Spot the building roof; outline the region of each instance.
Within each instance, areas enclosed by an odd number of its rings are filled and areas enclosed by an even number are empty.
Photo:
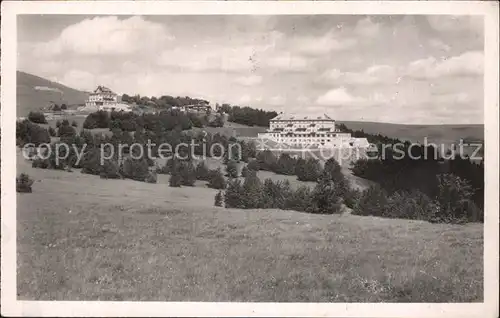
[[[304,115],[284,114],[280,114],[277,116],[270,120],[272,121],[291,120],[326,120],[333,121],[333,119],[327,115],[326,114],[318,115]]]
[[[104,86],[99,85],[94,91],[94,93],[108,93],[115,94],[112,90]]]

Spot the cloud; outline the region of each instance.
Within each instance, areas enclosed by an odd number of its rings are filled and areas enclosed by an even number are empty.
[[[438,60],[432,56],[427,58],[414,61],[409,64],[406,74],[407,76],[418,79],[431,79],[443,77],[464,76],[479,76],[483,74],[483,53],[478,51],[470,51],[457,56],[446,59]]]
[[[345,84],[352,85],[372,85],[386,83],[395,83],[397,80],[396,70],[392,66],[386,65],[374,65],[369,67],[363,72],[343,72],[337,69],[331,69],[324,72],[320,77],[320,81],[328,82],[332,82]]]
[[[338,106],[347,105],[357,105],[366,103],[367,100],[364,98],[351,95],[344,87],[334,89],[330,90],[325,93],[317,98],[316,103],[320,105],[331,105]]]
[[[378,23],[373,22],[370,17],[367,17],[367,18],[359,20],[356,25],[354,29],[354,33],[361,36],[368,37],[374,37],[378,35],[380,31],[380,24]]]
[[[301,54],[313,56],[319,56],[327,54],[331,52],[347,50],[353,48],[357,44],[357,40],[353,38],[340,37],[337,30],[333,29],[321,36],[304,36],[294,37],[290,42],[290,50]]]
[[[430,26],[437,31],[446,32],[460,33],[466,31],[472,31],[478,33],[482,33],[484,26],[484,20],[482,16],[464,15],[460,16],[444,15],[429,15],[427,19]]]
[[[280,71],[287,72],[302,71],[307,70],[310,65],[310,61],[303,57],[294,55],[290,53],[286,52],[280,52],[262,61],[263,65]]]
[[[262,81],[262,77],[257,75],[251,75],[249,76],[243,76],[235,78],[235,82],[241,85],[248,86],[252,86],[260,84]]]
[[[434,48],[445,52],[449,52],[451,49],[451,47],[442,41],[434,38],[429,40],[429,45]]]
[[[272,105],[281,105],[285,104],[286,100],[287,99],[283,96],[279,95],[275,96],[271,97],[268,102]]]
[[[151,50],[162,47],[165,43],[174,39],[167,31],[164,25],[145,20],[141,17],[137,16],[122,20],[118,19],[115,15],[106,17],[97,17],[81,21],[65,28],[58,37],[46,43],[40,43],[35,49],[35,55],[41,57],[48,57],[55,56],[66,53],[82,55],[121,55],[134,53],[140,50],[146,49]]]

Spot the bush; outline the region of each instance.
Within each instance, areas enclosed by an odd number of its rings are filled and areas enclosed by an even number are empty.
[[[109,128],[110,126],[110,116],[108,112],[106,111],[100,111],[102,110],[95,112],[88,115],[85,120],[83,124],[83,128],[87,129],[104,128]]]
[[[109,160],[109,159],[104,161],[102,166],[101,167],[100,177],[104,179],[119,179],[123,178],[122,174],[120,172],[120,168],[116,160]]]
[[[302,186],[297,189],[291,193],[291,195],[286,198],[285,209],[292,210],[307,212],[311,211],[312,202],[311,189],[307,186]]]
[[[148,175],[145,180],[146,183],[157,183],[157,173],[154,171],[149,171]]]
[[[275,167],[274,167],[273,171],[278,174],[289,175],[293,175],[295,174],[295,170],[296,160],[286,153],[282,153],[276,163]]]
[[[228,176],[230,178],[237,178],[238,176],[238,171],[236,162],[232,160],[231,160],[227,163],[226,168],[226,176]]]
[[[301,158],[297,160],[296,165],[295,173],[297,176],[299,181],[312,181],[316,182],[321,174],[321,166],[319,160],[311,158],[305,160]]]
[[[61,122],[62,121],[58,120],[56,122],[56,128],[59,128],[61,126]]]
[[[205,181],[209,181],[210,179],[210,172],[204,161],[201,161],[196,167],[196,178],[199,180]]]
[[[241,171],[241,176],[245,178],[246,178],[249,172],[249,168],[248,170],[247,166],[244,166]]]
[[[388,203],[386,191],[379,186],[375,185],[370,187],[361,193],[358,203],[352,213],[358,215],[364,215],[383,216]]]
[[[262,190],[263,190],[261,182],[257,176],[255,171],[250,171],[245,180],[242,187],[242,193],[240,194],[240,198],[239,203],[242,205],[238,207],[249,209],[261,207],[263,199],[263,195]]]
[[[42,112],[38,112],[30,111],[28,115],[28,120],[34,123],[41,124],[47,124],[47,121],[43,113]]]
[[[397,191],[390,196],[387,201],[387,204],[382,216],[392,218],[416,219],[419,220],[431,220],[436,210],[434,204],[430,198],[419,190],[414,190],[412,191]]]
[[[334,182],[329,173],[324,173],[320,178],[311,195],[312,205],[311,212],[321,214],[332,214],[341,212],[342,195],[342,190],[339,185]]]
[[[259,165],[260,170],[273,171],[274,171],[276,166],[277,162],[276,156],[269,150],[265,150],[265,151],[260,152],[257,154],[257,158],[256,158]]]
[[[181,172],[182,181],[181,184],[187,186],[193,186],[195,185],[196,177],[196,173],[194,165],[190,162],[180,162],[180,166]]]
[[[221,191],[219,191],[215,196],[214,201],[214,205],[220,207],[222,207],[223,203],[223,195]]]
[[[17,179],[16,177],[16,192],[21,193],[31,193],[32,191],[32,185],[34,182],[27,174],[21,173]]]
[[[227,188],[225,192],[224,199],[225,207],[230,208],[244,208],[244,201],[245,203],[244,195],[244,191],[240,180],[236,179],[232,179],[228,181]]]
[[[51,126],[48,128],[48,132],[51,137],[55,137],[57,134],[56,130],[52,127]]]
[[[172,187],[179,187],[183,184],[183,179],[181,171],[181,167],[180,163],[176,160],[172,160],[172,165],[170,168],[170,173],[169,186]]]
[[[73,127],[78,127],[78,125],[76,121],[74,119],[71,124]]]
[[[352,209],[354,209],[358,203],[359,199],[360,199],[361,193],[359,190],[355,189],[349,189],[345,192],[344,197],[344,204],[348,207]]]
[[[132,179],[133,180],[140,181],[144,182],[149,174],[149,168],[148,163],[145,158],[135,159],[131,157],[127,157],[122,164],[120,171],[123,177]]]
[[[250,170],[259,171],[260,169],[260,165],[258,161],[259,160],[254,159],[248,162],[250,163],[247,164],[247,168]]]
[[[42,127],[27,120],[25,120],[16,123],[16,145],[23,146],[28,143],[32,143],[36,146],[45,143],[50,143],[50,136],[48,130]]]
[[[211,170],[210,173],[210,177],[208,185],[208,187],[215,189],[225,189],[226,185],[226,181],[220,169],[216,169],[218,170]]]
[[[433,221],[437,222],[456,223],[460,223],[468,221],[483,221],[483,214],[473,202],[472,197],[474,193],[472,188],[467,180],[461,178],[453,174],[442,174],[437,176],[438,188],[437,202],[439,206],[439,212],[433,217]]]
[[[273,208],[286,209],[286,203],[287,199],[291,196],[292,192],[288,181],[280,181],[274,182],[268,178],[264,182],[261,199],[260,199],[262,208]],[[255,171],[251,170],[250,173],[251,175],[255,175]]]

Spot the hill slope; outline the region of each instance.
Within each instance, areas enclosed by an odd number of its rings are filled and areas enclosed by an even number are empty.
[[[65,103],[70,106],[71,105],[83,104],[87,98],[87,93],[83,92],[43,78],[23,72],[17,70],[17,117],[27,116],[30,111],[40,110],[41,108],[49,106],[51,102],[59,104]]]
[[[440,143],[446,144],[455,143],[461,138],[468,138],[484,140],[484,125],[479,124],[471,125],[462,124],[452,125],[419,125],[397,124],[372,122],[342,121],[349,129],[356,130],[364,130],[364,132],[372,134],[379,134],[403,140],[409,140],[415,142],[423,142],[426,136],[429,142]]]

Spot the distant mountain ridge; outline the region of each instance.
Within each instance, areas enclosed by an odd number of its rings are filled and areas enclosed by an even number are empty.
[[[39,111],[53,103],[60,104],[67,104],[70,108],[74,108],[78,105],[84,104],[88,96],[88,93],[68,87],[59,83],[53,82],[44,78],[20,71],[17,71],[17,101],[16,105],[17,117],[26,117],[30,111]]]

